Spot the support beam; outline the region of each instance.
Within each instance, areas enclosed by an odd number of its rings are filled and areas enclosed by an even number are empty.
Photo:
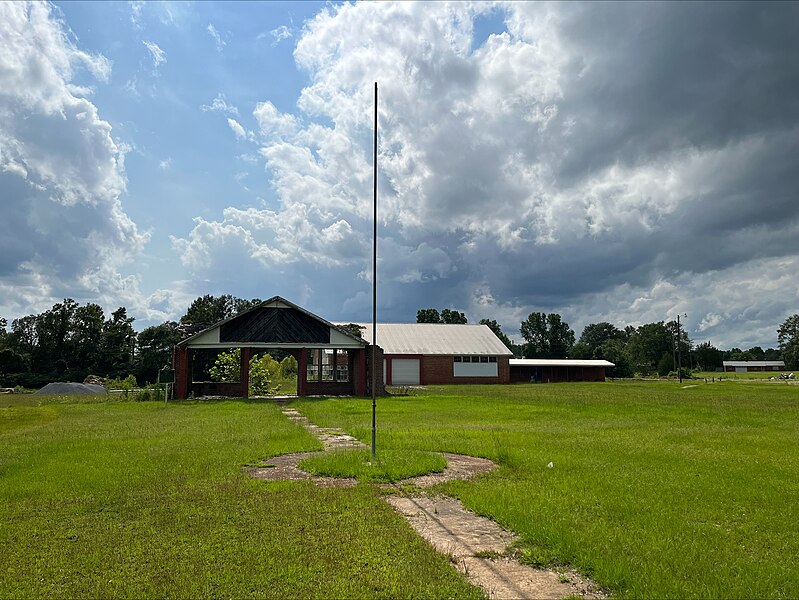
[[[175,371],[175,378],[174,399],[184,399],[188,398],[192,376],[190,354],[192,351],[185,347],[175,347],[173,351],[173,367]]]
[[[298,356],[297,391],[298,396],[306,396],[307,394],[306,388],[307,380],[307,357],[308,353],[306,348],[301,348],[298,352]]]

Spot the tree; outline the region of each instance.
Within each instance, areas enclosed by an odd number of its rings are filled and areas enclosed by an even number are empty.
[[[658,363],[657,369],[658,375],[662,377],[668,375],[673,370],[673,354],[669,352],[665,352]]]
[[[608,322],[600,322],[586,325],[580,337],[579,342],[587,345],[591,350],[591,358],[600,347],[607,341],[612,339],[619,340],[625,340],[627,336],[624,332]]]
[[[782,355],[782,358],[785,362],[788,369],[799,369],[799,314],[794,314],[786,319],[777,330],[779,347]]]
[[[664,354],[668,353],[673,356],[673,338],[671,333],[664,323],[664,321],[642,325],[637,328],[631,336],[627,345],[627,352],[632,368],[637,372],[644,374],[650,374],[657,371],[658,364]]]
[[[620,339],[608,339],[595,352],[594,356],[611,362],[616,366],[606,369],[607,377],[619,378],[630,377],[634,374],[627,356],[626,345],[624,341]]]
[[[440,323],[441,319],[440,315],[437,309],[433,308],[428,308],[426,309],[419,309],[417,312],[417,323]]]
[[[0,348],[4,348],[6,346],[6,342],[8,337],[8,333],[6,329],[8,323],[6,319],[0,316]]]
[[[210,325],[233,316],[256,306],[262,302],[260,299],[245,300],[226,294],[217,297],[210,294],[206,294],[195,299],[181,318],[180,323],[204,324]]]
[[[700,344],[695,348],[694,353],[698,367],[705,371],[712,371],[722,366],[723,358],[723,352],[715,347],[708,341]]]
[[[509,337],[502,332],[502,329],[497,322],[493,319],[480,319],[480,325],[487,325],[490,330],[494,332],[494,333],[505,346],[508,350],[512,351],[513,342],[511,342]]]
[[[365,327],[361,325],[353,323],[350,323],[340,326],[340,328],[353,335],[357,337],[362,337],[362,332]]]
[[[575,343],[570,352],[570,357],[574,359],[594,359],[594,353],[591,347],[584,342],[580,341]]]
[[[467,319],[464,313],[454,310],[446,309],[441,310],[441,322],[448,324],[467,324]]]
[[[73,315],[71,330],[71,345],[75,354],[75,360],[78,368],[84,371],[86,375],[98,372],[99,365],[103,362],[102,353],[102,343],[105,318],[103,310],[98,304],[90,303],[83,306],[77,307]]]
[[[102,344],[101,369],[104,375],[119,378],[129,374],[133,369],[133,360],[136,336],[132,323],[135,319],[127,316],[125,307],[119,307],[104,324],[103,329]]]
[[[520,330],[522,336],[526,342],[524,352],[525,358],[566,358],[575,340],[574,331],[564,322],[559,314],[553,313],[533,312],[521,323]]]
[[[280,365],[268,354],[251,357],[249,365],[249,395],[264,395],[272,393],[277,390],[270,384],[280,371]],[[220,353],[209,372],[213,380],[223,382],[240,382],[241,349],[237,349]]]
[[[136,375],[141,382],[156,382],[159,371],[166,365],[171,363],[172,351],[175,345],[181,338],[177,322],[169,321],[162,324],[146,328],[139,333],[137,337]]]

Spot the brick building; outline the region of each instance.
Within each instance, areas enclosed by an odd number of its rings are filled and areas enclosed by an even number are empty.
[[[487,325],[414,323],[410,324],[392,323],[377,323],[377,345],[384,351],[383,376],[386,385],[401,385],[499,383],[510,382],[509,361],[512,354]],[[361,323],[363,340],[372,341],[372,323]]]

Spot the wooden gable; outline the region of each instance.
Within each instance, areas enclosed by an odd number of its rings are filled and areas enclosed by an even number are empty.
[[[323,322],[304,312],[293,308],[269,306],[261,306],[221,324],[219,335],[219,343],[264,343],[287,344],[312,343],[328,344],[330,340],[330,327]]]

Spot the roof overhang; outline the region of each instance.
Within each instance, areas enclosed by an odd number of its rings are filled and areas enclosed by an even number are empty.
[[[524,366],[531,367],[615,367],[614,363],[604,360],[559,359],[510,359],[509,362],[510,367],[520,367]]]

